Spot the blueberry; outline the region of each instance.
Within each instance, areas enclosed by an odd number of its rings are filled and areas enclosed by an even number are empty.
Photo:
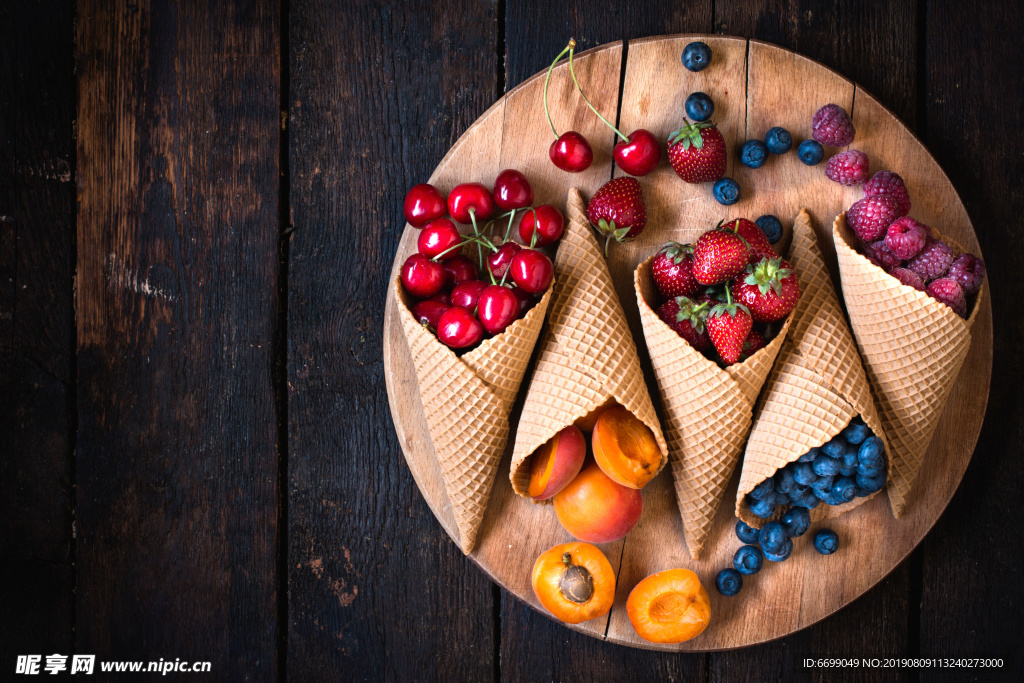
[[[744,575],[750,575],[755,574],[762,568],[763,562],[763,555],[760,549],[754,545],[744,545],[736,551],[733,560],[733,565],[736,571]]]
[[[814,537],[813,544],[816,550],[821,554],[826,555],[830,555],[838,550],[839,544],[838,535],[833,531],[829,529],[822,529],[817,532]]]
[[[788,467],[778,470],[774,476],[774,491],[778,493],[789,493],[792,489],[795,483],[793,473]]]
[[[718,591],[724,596],[733,596],[739,593],[742,587],[742,576],[734,569],[728,568],[720,571],[716,577],[715,583]]]
[[[682,53],[682,62],[687,69],[693,72],[697,72],[701,71],[711,64],[712,54],[710,47],[705,42],[690,42],[684,49]]]
[[[810,491],[810,487],[805,485],[794,483],[793,487],[789,494],[790,500],[795,500],[802,496],[806,494]]]
[[[809,513],[805,508],[799,507],[794,507],[787,511],[781,521],[786,530],[787,534],[792,538],[802,536],[807,530],[810,523],[810,517]]]
[[[880,476],[884,477],[885,473],[884,462],[878,461],[879,462],[865,463],[861,463],[856,467],[856,476],[863,476],[867,478],[872,478]]]
[[[761,167],[766,163],[768,151],[765,145],[759,140],[750,139],[746,141],[742,146],[740,152],[740,159],[744,166],[755,169]]]
[[[814,166],[821,162],[824,156],[824,151],[821,144],[813,140],[805,140],[800,145],[798,149],[798,156],[803,163],[810,166]]]
[[[774,482],[772,478],[767,478],[755,487],[749,494],[753,499],[761,500],[766,498],[773,492],[774,486]]]
[[[759,543],[762,549],[766,552],[778,552],[783,546],[788,537],[784,526],[779,521],[772,521],[764,525],[760,531],[759,536]]]
[[[812,465],[813,471],[820,477],[829,477],[833,476],[839,472],[841,466],[839,461],[822,453],[814,461]]]
[[[759,535],[759,530],[752,527],[747,524],[742,520],[738,520],[736,526],[736,535],[740,541],[746,544],[754,544],[758,543]]]
[[[776,506],[785,506],[791,503],[791,498],[788,493],[776,492],[774,494],[774,502]]]
[[[774,127],[769,129],[765,137],[765,145],[770,153],[778,155],[788,152],[792,147],[792,138],[790,134],[786,129],[779,127]]]
[[[859,465],[857,452],[850,448],[842,457],[841,464],[840,474],[849,477],[853,477],[855,474]]]
[[[813,489],[808,489],[806,493],[802,494],[799,498],[795,498],[792,503],[794,506],[806,509],[808,510],[813,509],[819,505],[821,501],[820,500]]]
[[[723,205],[731,205],[737,202],[740,197],[740,189],[738,184],[732,178],[724,177],[716,181],[713,186],[713,195],[718,202]]]
[[[831,475],[826,477],[821,477],[812,484],[812,490],[815,496],[820,500],[824,500],[831,489],[833,481],[833,477]]]
[[[835,480],[831,489],[834,498],[841,501],[839,504],[845,503],[853,500],[856,496],[857,482],[849,477],[844,476]],[[830,505],[836,503],[829,503]]]
[[[881,439],[875,436],[871,436],[864,440],[860,446],[858,452],[858,458],[860,463],[866,465],[884,461],[884,445]]]
[[[806,453],[798,458],[797,463],[809,463],[813,462],[820,452],[819,448],[812,448]]]
[[[876,476],[866,476],[858,473],[856,477],[856,486],[860,489],[864,490],[868,494],[881,490],[886,485],[886,477],[883,473]]]
[[[694,92],[689,95],[685,101],[685,110],[688,117],[696,122],[703,122],[709,120],[713,114],[714,106],[712,99],[706,94],[702,92]]]
[[[754,500],[749,504],[749,508],[752,514],[762,518],[766,518],[771,517],[774,513],[776,505],[775,506],[774,495],[770,498],[761,500]]]
[[[787,538],[778,552],[772,552],[764,551],[765,558],[773,562],[781,562],[787,559],[793,551],[793,544],[792,540]]]
[[[802,485],[809,486],[813,484],[818,478],[813,469],[811,463],[797,462],[794,468],[793,476],[796,483]]]
[[[856,446],[861,444],[864,440],[873,435],[871,429],[862,423],[852,422],[841,432],[841,436],[850,444]]]
[[[763,215],[756,220],[756,224],[762,229],[770,244],[775,244],[782,238],[783,232],[783,228],[781,223],[777,217],[773,215]]]
[[[835,437],[821,447],[821,451],[826,455],[835,459],[840,460],[842,459],[845,453],[851,449],[844,439],[837,437]]]

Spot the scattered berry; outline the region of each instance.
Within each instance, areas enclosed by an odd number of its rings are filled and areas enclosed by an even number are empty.
[[[675,242],[666,243],[651,262],[651,273],[656,286],[662,297],[669,298],[680,296],[692,297],[703,289],[701,285],[695,278],[693,272],[693,245],[681,245]]]
[[[759,140],[752,139],[745,141],[740,150],[740,160],[743,165],[754,169],[762,167],[767,161],[768,150],[765,144]]]
[[[921,278],[915,273],[903,267],[895,267],[889,273],[903,284],[911,287],[920,291],[925,291],[925,285]]]
[[[798,279],[790,264],[781,258],[763,259],[756,265],[747,267],[745,276],[736,277],[732,286],[732,295],[736,301],[746,306],[754,320],[758,322],[773,322],[783,319],[795,308],[800,292]]]
[[[808,529],[810,522],[810,514],[805,508],[795,507],[786,512],[781,521],[781,522],[790,538],[802,536]]]
[[[743,575],[752,575],[757,573],[762,568],[764,558],[761,550],[755,545],[744,545],[738,549],[734,555],[733,561],[733,565],[736,571]]]
[[[836,552],[839,547],[839,542],[838,535],[833,531],[829,529],[822,529],[815,534],[813,544],[816,550],[821,554],[826,555],[830,555]]]
[[[605,236],[606,246],[613,239],[619,242],[634,238],[642,232],[646,224],[646,209],[640,184],[634,177],[620,177],[609,181],[596,191],[587,206],[587,217],[601,235]]]
[[[710,65],[712,58],[711,48],[704,42],[695,41],[688,44],[684,49],[682,53],[682,61],[685,67],[692,72],[699,72],[706,68]]]
[[[541,205],[526,211],[519,226],[519,235],[524,244],[528,246],[544,246],[552,244],[560,239],[564,232],[564,218],[561,212],[553,206],[547,205]]]
[[[759,541],[759,530],[750,526],[741,520],[737,520],[736,529],[736,535],[739,540],[746,544],[757,544]]]
[[[674,170],[685,182],[692,183],[710,182],[721,178],[725,171],[727,163],[725,140],[713,122],[703,122],[691,123],[684,118],[683,125],[668,137],[668,155],[669,161]]]
[[[892,252],[884,240],[877,241],[864,245],[864,250],[867,257],[876,265],[886,271],[890,271],[899,265],[900,261]]]
[[[885,170],[874,173],[863,187],[865,196],[888,195],[897,200],[899,216],[904,216],[908,214],[911,208],[911,202],[903,180],[898,174]]]
[[[694,92],[687,97],[684,105],[687,116],[694,121],[699,122],[703,122],[709,120],[713,114],[714,106],[712,99],[706,94],[702,92]]]
[[[661,149],[656,137],[649,131],[642,129],[637,129],[628,135],[626,140],[621,140],[613,146],[613,158],[618,167],[633,176],[643,176],[648,174],[657,166],[661,159]]]
[[[664,322],[701,354],[710,350],[712,343],[705,325],[710,305],[706,303],[698,303],[684,296],[667,299],[656,312],[660,319]]]
[[[549,148],[549,157],[554,165],[561,170],[573,173],[581,172],[589,168],[593,160],[593,151],[586,138],[578,132],[568,131],[557,138]]]
[[[788,535],[783,524],[777,521],[773,521],[765,524],[759,532],[759,543],[762,550],[766,552],[778,552],[783,549],[785,544],[788,539]]]
[[[791,539],[787,538],[781,548],[776,552],[763,551],[765,558],[773,562],[781,562],[787,559],[791,555],[793,548],[793,543]]]
[[[764,233],[770,244],[774,245],[781,240],[783,233],[783,226],[777,217],[773,215],[763,215],[757,219],[756,223]]]
[[[723,283],[741,273],[746,268],[749,258],[749,250],[746,242],[735,231],[722,228],[716,228],[705,233],[698,238],[693,253],[693,274],[697,281],[703,285],[713,285]]]
[[[975,293],[980,289],[986,275],[986,269],[983,261],[972,254],[967,253],[959,256],[954,260],[949,269],[948,275],[957,281],[962,287],[965,296],[969,296]]]
[[[864,242],[873,242],[883,237],[889,225],[897,218],[898,206],[896,199],[886,195],[879,196],[865,197],[852,204],[846,214],[848,224],[858,237]]]
[[[809,166],[813,166],[819,164],[824,157],[824,150],[821,144],[813,140],[805,140],[798,146],[798,156],[802,163]]]
[[[494,200],[489,189],[480,183],[463,183],[452,189],[448,196],[447,201],[448,212],[455,221],[465,224],[469,224],[475,221],[485,221],[493,215],[495,207]]]
[[[918,254],[924,246],[930,234],[930,228],[912,218],[904,216],[895,220],[887,229],[885,236],[885,243],[899,260],[909,260]]]
[[[918,275],[926,283],[941,277],[947,273],[953,261],[953,251],[945,242],[929,237],[925,245],[917,255],[907,263],[906,268]]]
[[[958,281],[951,277],[945,277],[936,279],[929,283],[926,290],[928,295],[953,309],[960,316],[966,318],[967,312],[966,301],[963,290]]]
[[[851,150],[841,152],[830,158],[826,166],[825,173],[829,179],[846,186],[856,185],[864,182],[868,175],[869,165],[869,160],[866,154],[858,150]]]
[[[836,104],[827,104],[819,109],[812,118],[812,136],[814,140],[822,144],[834,147],[844,147],[852,143],[855,136],[855,131],[851,119],[845,110]]]
[[[769,129],[765,137],[765,145],[769,152],[776,155],[780,155],[789,151],[792,147],[792,138],[790,134],[786,129],[779,127],[774,127]]]
[[[404,200],[403,211],[407,222],[416,228],[422,228],[430,222],[444,216],[446,207],[445,198],[435,186],[424,183],[413,186],[407,193]]]
[[[735,596],[742,589],[742,576],[734,569],[728,568],[720,571],[715,580],[716,587],[720,594],[727,597]]]
[[[507,169],[500,172],[495,181],[492,194],[496,205],[500,210],[505,211],[527,207],[531,205],[534,197],[532,187],[523,173],[513,169]]]
[[[737,202],[740,197],[740,189],[738,183],[730,178],[722,177],[713,184],[713,195],[718,202],[723,205],[731,205]]]

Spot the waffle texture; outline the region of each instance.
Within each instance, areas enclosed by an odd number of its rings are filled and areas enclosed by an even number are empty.
[[[620,302],[615,292],[609,270],[586,216],[586,205],[578,190],[574,188],[568,192],[566,229],[555,260],[556,281],[548,314],[549,325],[543,339],[518,426],[509,477],[517,495],[528,496],[529,456],[561,430],[613,398],[652,430],[662,455],[659,471],[664,467],[668,457],[668,448],[644,380],[636,349]]]
[[[870,262],[853,248],[855,237],[847,224],[845,213],[836,218],[833,225],[833,237],[837,253],[843,292],[852,327],[879,410],[880,417],[889,445],[891,472],[887,488],[893,515],[899,518],[906,508],[914,481],[919,471],[945,405],[971,345],[971,331],[985,293],[984,284],[977,295],[968,319],[963,319],[947,306],[929,297],[926,293],[905,285]],[[959,245],[936,232],[958,254],[964,252]]]

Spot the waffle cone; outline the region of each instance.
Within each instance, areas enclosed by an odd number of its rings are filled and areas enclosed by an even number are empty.
[[[755,486],[811,449],[822,445],[837,435],[859,414],[871,430],[885,441],[885,436],[862,363],[848,327],[806,211],[801,210],[794,222],[789,260],[798,274],[801,292],[789,334],[761,401],[746,449],[736,501],[736,515],[752,526],[759,527],[766,521],[750,513],[744,498]],[[812,520],[833,518],[864,503],[878,493],[838,506],[818,505],[811,513]]]
[[[887,488],[893,515],[900,518],[908,502],[912,487],[948,398],[971,345],[971,328],[977,316],[985,289],[979,291],[968,319],[961,318],[952,309],[921,292],[901,283],[854,250],[856,241],[843,213],[834,220],[833,231],[844,295],[852,328],[878,405],[880,418],[890,447],[891,473]],[[942,237],[958,254],[964,250],[954,242]]]
[[[659,318],[649,303],[658,298],[650,271],[653,256],[638,266],[633,275],[641,321],[666,415],[666,430],[676,496],[683,523],[685,539],[692,558],[699,559],[724,493],[750,431],[754,405],[791,325],[791,315],[772,341],[745,361],[723,368],[700,353]]]
[[[508,436],[510,412],[543,323],[552,295],[551,287],[534,307],[502,333],[484,342],[477,348],[459,357],[413,317],[400,280],[394,283],[401,304],[398,309],[415,368],[424,413],[460,537],[460,547],[467,555],[473,548]]]
[[[644,379],[637,352],[620,302],[616,294],[607,264],[593,235],[586,214],[586,205],[578,190],[570,189],[567,202],[567,224],[555,261],[556,282],[548,317],[549,321],[518,425],[509,478],[517,495],[528,496],[529,456],[561,430],[613,398],[652,430],[663,457],[658,471],[666,464],[668,449]]]

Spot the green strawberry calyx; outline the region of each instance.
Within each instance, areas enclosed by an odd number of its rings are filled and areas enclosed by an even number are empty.
[[[727,315],[731,318],[735,319],[740,310],[750,317],[750,310],[746,305],[732,301],[731,290],[727,287],[725,290],[727,301],[719,303],[711,309],[709,316],[717,318]]]
[[[684,258],[693,256],[693,244],[687,244],[683,245],[676,242],[667,242],[662,248],[659,253],[663,255],[674,264],[677,265],[682,262]]]
[[[676,322],[688,321],[693,329],[699,334],[703,333],[709,310],[709,303],[705,302],[699,303],[685,296],[678,296],[674,298],[679,310],[676,314]]]
[[[782,281],[793,274],[792,269],[783,266],[781,258],[765,259],[748,267],[743,282],[748,285],[757,286],[762,295],[766,295],[770,289],[777,295],[781,295],[782,289]]]
[[[700,132],[704,129],[717,127],[713,122],[699,122],[691,123],[684,117],[682,126],[678,129],[670,134],[668,140],[668,145],[681,145],[682,150],[687,150],[692,146],[698,150],[702,150],[704,143],[703,138]]]
[[[631,226],[618,227],[614,219],[600,218],[597,224],[594,226],[599,234],[605,237],[605,241],[604,254],[607,259],[608,255],[608,247],[612,239],[620,243],[624,243],[629,239],[627,236],[631,229]]]

